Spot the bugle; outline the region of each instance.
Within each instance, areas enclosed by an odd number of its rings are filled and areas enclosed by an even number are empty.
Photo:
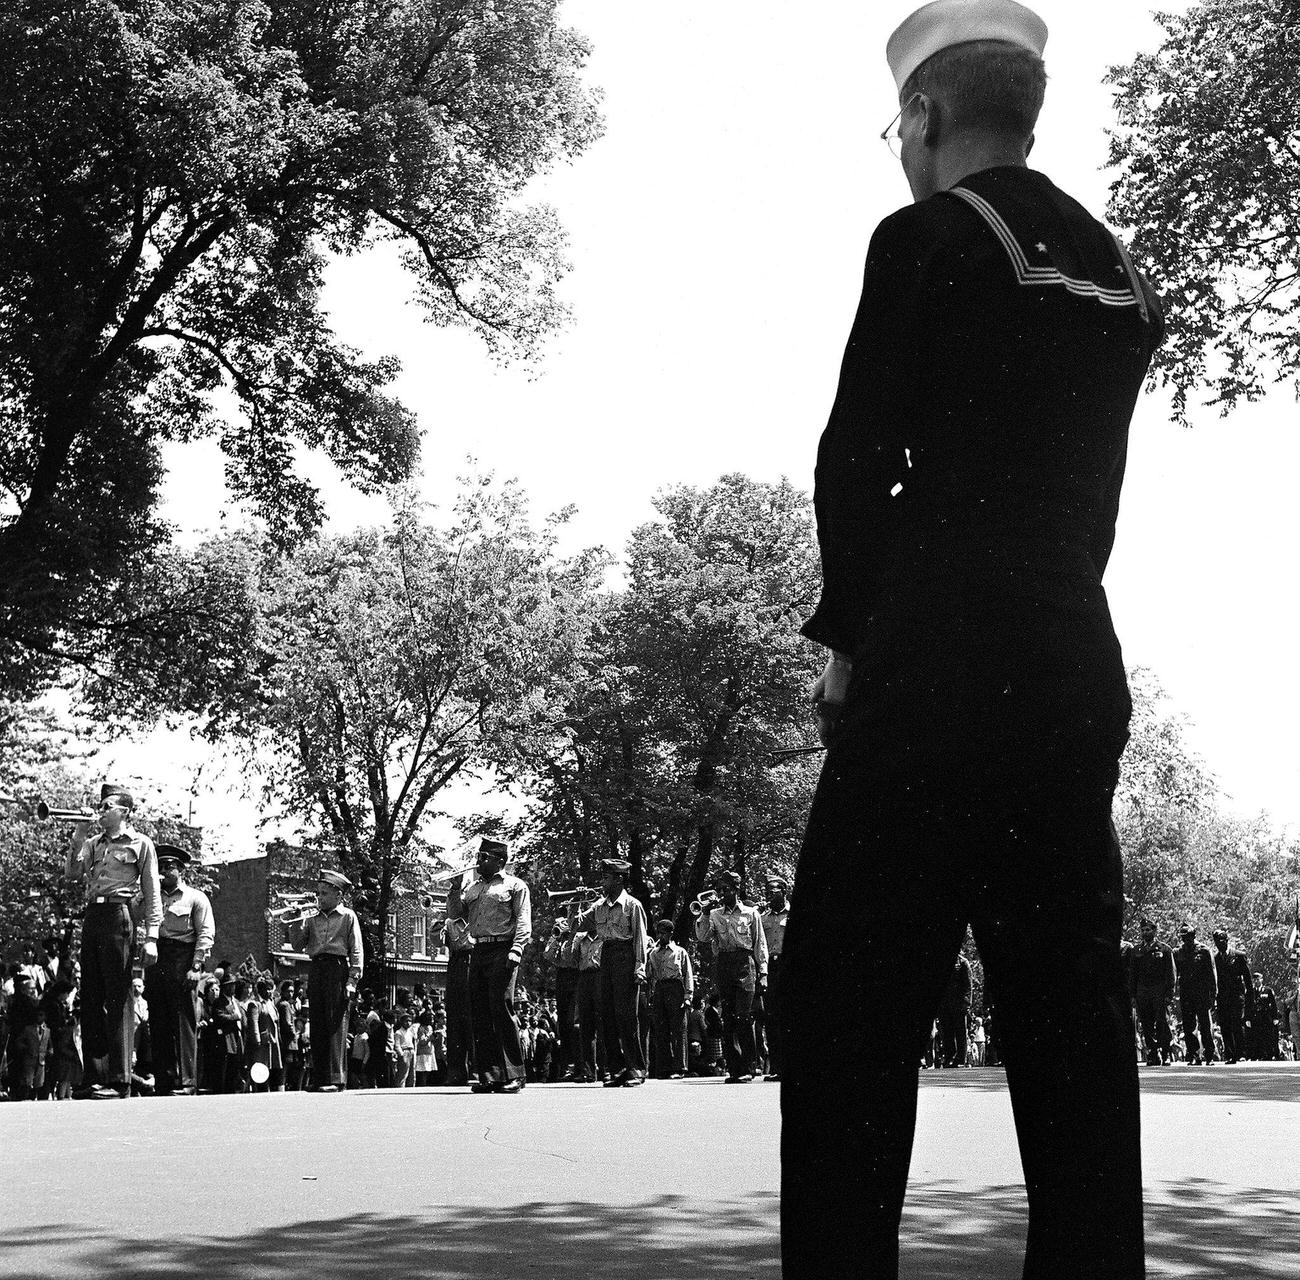
[[[574,902],[603,896],[601,890],[588,886],[580,886],[572,889],[555,891],[547,890],[546,895],[549,902],[556,903]]]
[[[283,925],[299,923],[313,915],[320,909],[316,894],[302,893],[300,894],[277,894],[277,905],[267,908],[264,914],[267,922],[277,922]]]
[[[98,816],[97,812],[87,808],[75,809],[52,807],[43,800],[37,800],[34,809],[37,818],[43,822],[48,820],[77,822],[86,821],[94,821]]]
[[[693,916],[700,917],[718,905],[720,901],[719,896],[712,890],[701,894],[688,905]]]

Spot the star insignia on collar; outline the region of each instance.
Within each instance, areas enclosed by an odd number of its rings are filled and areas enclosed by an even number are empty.
[[[1035,246],[1036,250],[1041,254],[1046,254],[1048,251],[1047,246],[1042,242],[1038,242]]]

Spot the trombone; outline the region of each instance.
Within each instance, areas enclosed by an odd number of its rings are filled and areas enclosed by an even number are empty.
[[[316,913],[319,908],[317,896],[311,893],[279,893],[276,905],[267,909],[264,914],[267,923],[275,922],[285,925],[300,923]]]
[[[706,891],[698,896],[688,905],[693,916],[700,917],[720,904],[719,894],[712,891]]]

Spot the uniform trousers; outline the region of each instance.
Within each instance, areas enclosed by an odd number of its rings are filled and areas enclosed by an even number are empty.
[[[652,996],[652,1018],[654,1030],[654,1051],[655,1073],[658,1078],[665,1078],[673,1074],[685,1074],[687,1067],[686,1029],[687,1019],[687,1007],[684,985],[680,979],[662,979],[655,984]]]
[[[469,983],[472,949],[452,949],[449,957],[446,994],[446,1060],[445,1083],[455,1085],[467,1084],[473,1075],[473,1033],[470,1006]]]
[[[562,1070],[567,1067],[575,1071],[580,1069],[580,1056],[577,1023],[577,996],[579,981],[579,972],[577,968],[559,967],[556,971],[556,994],[557,1040],[555,1054],[558,1067]]]
[[[639,1015],[640,985],[636,979],[632,941],[606,939],[602,945],[599,975],[600,1009],[608,1071],[612,1076],[629,1072],[644,1078],[646,1071]]]
[[[308,996],[311,1040],[312,1084],[315,1089],[325,1085],[346,1086],[346,1039],[349,1003],[347,989],[350,969],[345,956],[319,955],[311,959],[308,975]]]
[[[752,1074],[755,1069],[756,1057],[753,1016],[753,1005],[756,975],[752,955],[748,950],[718,951],[715,963],[715,976],[723,1022],[724,1055],[729,1076]]]
[[[133,923],[129,907],[123,903],[88,904],[82,926],[80,953],[81,975],[81,1011],[84,1066],[83,1085],[105,1084],[124,1089],[130,1085],[135,1024],[132,984]]]
[[[515,982],[518,965],[510,963],[511,940],[491,942],[479,940],[471,952],[469,990],[476,1074],[481,1081],[499,1083],[526,1079],[526,1073],[518,1026],[513,1010]]]
[[[1244,1004],[1243,1000],[1230,998],[1217,1000],[1216,1011],[1223,1039],[1224,1057],[1226,1061],[1235,1061],[1245,1058],[1247,1054],[1244,1021]]]
[[[781,1070],[782,1048],[780,1003],[782,978],[782,955],[769,953],[767,985],[763,993],[755,997],[754,1006],[756,1030],[756,1040],[761,1036],[763,1047],[766,1053],[768,1070],[771,1075],[779,1075]]]
[[[943,1067],[960,1067],[966,1064],[968,1046],[967,1033],[968,1007],[964,1004],[940,1009],[938,1016],[941,1062]]]
[[[157,1092],[166,1093],[181,1088],[194,1090],[197,1086],[197,1020],[193,987],[190,978],[195,948],[195,943],[159,939],[157,963],[145,972],[145,996],[148,1004],[154,1070]]]
[[[1148,1062],[1167,1060],[1172,1042],[1172,1035],[1167,1018],[1167,1001],[1168,993],[1165,989],[1149,990],[1139,988],[1136,993],[1136,1007]]]
[[[1025,1280],[1136,1280],[1144,1274],[1138,1088],[1129,998],[1119,949],[1123,901],[1120,853],[1110,816],[1119,749],[1050,754],[1037,745],[900,774],[888,746],[864,735],[829,751],[810,815],[783,948],[782,1243],[784,1280],[897,1280],[899,1232],[916,1116],[918,1064],[968,924],[972,924],[990,986],[998,990],[997,1034],[1006,1069],[1029,1203]]]
[[[600,1013],[600,969],[580,970],[576,999],[578,1054],[575,1064],[585,1077],[594,1079],[607,1073],[607,1061],[604,1046],[604,1034]]]
[[[1180,1014],[1185,1046],[1185,1060],[1189,1062],[1202,1055],[1205,1062],[1217,1060],[1210,1014],[1210,1001],[1208,996],[1187,998],[1180,996]]]

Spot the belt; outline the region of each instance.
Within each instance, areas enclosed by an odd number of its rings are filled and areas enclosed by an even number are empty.
[[[477,945],[488,944],[495,944],[514,941],[515,933],[510,934],[490,936],[476,936],[475,941]]]
[[[157,939],[160,945],[167,945],[179,947],[191,948],[196,945],[196,940],[186,940],[161,936]]]
[[[119,906],[130,906],[130,899],[124,899],[116,898],[106,895],[92,897],[87,904],[89,906],[108,905]]]
[[[314,963],[324,961],[336,962],[346,964],[348,960],[346,956],[329,953],[322,953],[309,958]]]

